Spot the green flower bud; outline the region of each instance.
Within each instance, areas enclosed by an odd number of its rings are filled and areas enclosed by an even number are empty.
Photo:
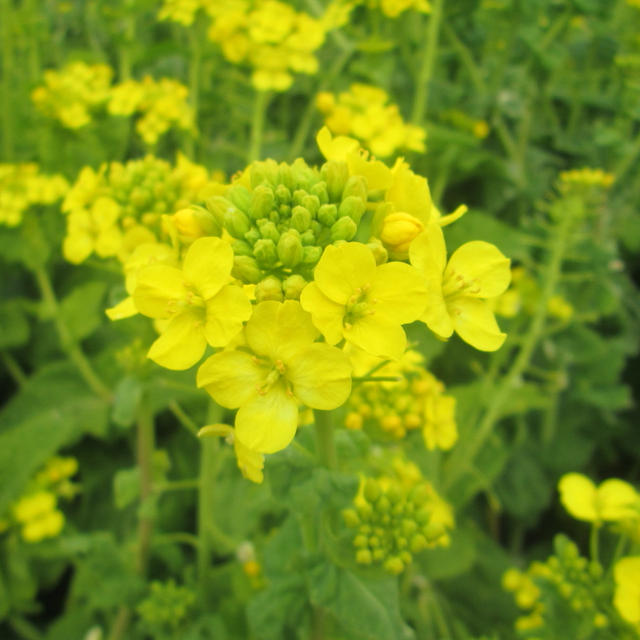
[[[387,491],[387,496],[392,504],[398,503],[401,498],[400,492],[397,486],[391,485]]]
[[[418,524],[413,520],[407,519],[403,519],[401,523],[401,529],[404,535],[409,536],[415,532],[418,528]]]
[[[294,186],[294,178],[291,166],[285,163],[281,163],[278,167],[278,181],[289,190],[293,190]]]
[[[412,488],[409,494],[408,499],[416,505],[423,505],[429,497],[429,490],[425,484],[419,484]]]
[[[285,219],[290,217],[291,213],[291,206],[287,204],[281,204],[278,208],[279,218],[281,219]]]
[[[386,495],[381,495],[375,504],[375,510],[379,512],[384,513],[388,512],[391,507],[391,504],[389,500]]]
[[[300,189],[296,189],[293,193],[292,198],[292,205],[294,206],[298,206],[302,205],[302,200],[307,194],[308,193],[304,190]]]
[[[219,226],[224,226],[224,215],[228,208],[232,207],[230,202],[221,196],[213,196],[206,201],[205,206],[208,211],[212,213],[218,223]]]
[[[290,229],[281,235],[280,239],[277,246],[278,255],[283,265],[290,267],[294,267],[303,260],[303,247],[298,232],[293,229]]]
[[[354,509],[346,509],[342,511],[343,519],[346,525],[352,528],[356,527],[360,524],[360,520],[357,513]]]
[[[301,206],[296,206],[292,209],[291,216],[291,227],[302,233],[308,230],[312,221],[312,215],[307,209]]]
[[[252,284],[258,283],[263,276],[263,273],[259,267],[256,260],[252,257],[243,255],[235,255],[231,274],[235,277],[244,282]]]
[[[403,561],[399,557],[395,556],[387,559],[383,566],[386,571],[394,575],[399,575],[405,569]]]
[[[285,279],[283,283],[283,289],[286,299],[291,299],[298,300],[304,287],[309,283],[299,274],[293,274]]]
[[[280,239],[280,233],[277,228],[275,223],[269,220],[262,219],[257,222],[258,228],[260,232],[262,238],[273,240],[272,241],[277,244]]]
[[[251,184],[253,188],[265,182],[273,184],[276,184],[278,180],[278,165],[274,160],[270,159],[260,162],[254,162],[250,168],[250,174]]]
[[[368,540],[368,544],[370,548],[376,548],[380,547],[380,539],[376,536],[371,536]]]
[[[359,529],[360,534],[369,535],[372,533],[372,527],[368,524],[362,524]]]
[[[257,303],[269,300],[274,300],[280,302],[283,300],[283,294],[280,280],[274,276],[268,276],[255,286],[255,295]]]
[[[400,552],[400,559],[404,562],[405,566],[409,565],[412,561],[412,555],[407,551],[405,550]]]
[[[236,207],[246,213],[249,213],[252,198],[252,194],[247,188],[239,184],[231,186],[227,191],[226,194],[227,199],[231,201]]]
[[[366,548],[368,545],[368,539],[365,535],[360,534],[354,537],[353,544],[356,548]]]
[[[314,246],[304,246],[303,249],[302,261],[304,264],[315,265],[320,259],[322,255],[323,251],[322,247],[313,245]]]
[[[424,526],[422,530],[424,534],[428,541],[432,543],[435,542],[444,535],[445,535],[446,531],[445,527],[442,524],[433,522],[435,523],[430,523]]]
[[[249,214],[255,220],[263,218],[268,218],[275,205],[275,199],[273,189],[265,185],[258,185],[253,191]]]
[[[348,216],[352,218],[356,224],[359,224],[361,218],[365,211],[365,204],[363,200],[355,196],[349,196],[342,201],[338,210],[338,214],[340,217],[344,216]]]
[[[320,204],[325,204],[329,202],[329,197],[326,183],[324,180],[318,182],[311,188],[310,193],[318,198]]]
[[[231,204],[224,215],[224,226],[231,235],[236,238],[242,239],[247,231],[249,231],[251,225],[248,216]]]
[[[272,268],[278,263],[278,255],[275,243],[270,239],[263,238],[257,241],[253,249],[253,253],[260,267],[267,269]]]
[[[321,169],[321,174],[327,185],[328,194],[331,201],[339,201],[349,176],[347,163],[343,162],[329,161],[324,164]]]
[[[357,197],[361,199],[366,203],[367,199],[367,190],[366,179],[362,176],[353,175],[348,178],[342,193],[342,199],[345,199],[351,196]]]
[[[362,520],[366,521],[370,520],[373,514],[373,510],[372,506],[368,503],[362,503],[356,507],[358,514]]]
[[[261,239],[261,235],[258,229],[252,227],[244,236],[245,240],[252,246],[255,245],[257,240]]]
[[[421,525],[426,525],[429,521],[431,517],[431,510],[426,506],[417,510],[414,516],[416,522]]]
[[[344,240],[349,241],[353,239],[357,231],[357,226],[353,219],[347,216],[340,218],[331,226],[331,238],[333,242],[340,240]]]
[[[356,562],[360,564],[372,564],[372,556],[371,552],[367,549],[359,549],[356,554]]]
[[[413,535],[410,541],[410,548],[413,553],[417,553],[421,551],[427,547],[428,543],[426,537],[419,533],[415,533],[417,534]]]
[[[364,487],[364,496],[369,502],[373,503],[380,497],[381,491],[380,487],[378,483],[375,479],[371,478],[367,478]]]
[[[377,549],[374,549],[372,554],[373,556],[373,560],[377,562],[381,562],[385,557],[385,553],[384,549],[380,548],[375,548]]]
[[[291,166],[291,169],[294,182],[300,189],[307,190],[316,179],[316,175],[315,171],[311,169],[303,159],[297,158]]]
[[[253,250],[250,244],[242,240],[234,239],[231,243],[232,248],[235,256],[253,256]]]
[[[335,223],[338,217],[338,210],[335,204],[324,204],[319,207],[317,215],[317,220],[325,226],[330,227]]]
[[[275,194],[277,201],[281,204],[290,204],[291,200],[291,191],[283,184],[278,184],[275,190]]]
[[[279,207],[275,208],[270,211],[268,219],[275,224],[277,224],[280,222],[280,218]]]
[[[320,201],[318,197],[319,196],[306,194],[302,199],[301,204],[304,207],[311,213],[312,217],[315,217],[320,206]]]
[[[313,230],[309,229],[301,234],[300,238],[303,245],[304,246],[314,245],[316,239]]]

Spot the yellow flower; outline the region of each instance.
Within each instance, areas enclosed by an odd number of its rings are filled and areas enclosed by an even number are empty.
[[[231,284],[230,272],[233,265],[233,252],[230,246],[220,238],[209,237],[196,240],[188,249],[181,269],[164,264],[155,264],[147,267],[139,272],[133,296],[135,305],[140,313],[152,318],[169,320],[165,329],[149,350],[148,357],[168,369],[186,369],[196,363],[204,353],[207,343],[215,347],[225,346],[240,332],[243,323],[251,314],[251,305],[242,288]]]
[[[455,418],[455,410],[456,402],[455,397],[438,394],[430,394],[425,400],[425,423],[422,430],[423,439],[428,450],[433,450],[437,448],[444,450],[448,450],[452,448],[457,440],[458,436]]]
[[[427,295],[421,276],[413,267],[404,263],[392,262],[377,266],[373,254],[367,246],[359,243],[347,243],[340,245],[328,245],[315,269],[313,282],[306,286],[301,295],[302,308],[311,313],[315,326],[322,332],[328,344],[336,344],[343,339],[373,355],[398,359],[406,348],[406,336],[401,325],[417,320],[424,311]]]
[[[576,473],[565,474],[560,480],[558,486],[561,502],[571,516],[577,519],[589,522],[621,521],[640,517],[640,498],[634,488],[628,483],[618,479],[610,479],[605,481],[598,487],[586,476]]]
[[[339,349],[323,344],[313,344],[318,334],[309,317],[297,301],[290,300],[283,303],[268,301],[258,304],[245,328],[245,336],[248,350],[233,350],[223,351],[208,358],[199,369],[197,377],[198,387],[204,387],[216,402],[227,408],[239,408],[235,421],[235,437],[249,449],[262,453],[271,453],[285,448],[295,436],[298,420],[298,404],[302,403],[312,408],[326,410],[335,409],[346,401],[351,389],[351,367],[347,358]]]
[[[63,513],[57,510],[53,510],[34,520],[30,521],[24,525],[21,532],[23,539],[27,542],[38,542],[45,538],[57,536],[62,530],[65,521]]]
[[[466,342],[482,351],[495,351],[504,343],[506,335],[500,331],[490,307],[485,299],[498,296],[507,289],[510,279],[510,262],[494,245],[481,241],[473,241],[464,244],[455,251],[447,263],[444,237],[438,221],[433,221],[427,227],[426,231],[415,239],[411,245],[409,253],[411,262],[424,276],[428,292],[428,303],[421,319],[435,334],[444,339],[450,337],[454,331]]]
[[[623,619],[632,624],[640,625],[640,556],[631,556],[623,558],[617,562],[614,568],[614,578],[616,586],[614,596],[614,605]]]

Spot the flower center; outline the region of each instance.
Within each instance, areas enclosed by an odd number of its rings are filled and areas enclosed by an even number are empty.
[[[361,287],[356,288],[351,296],[348,300],[345,306],[345,311],[343,321],[345,328],[349,329],[356,322],[360,319],[369,315],[376,313],[374,308],[377,300],[369,297],[370,284],[367,283]]]
[[[443,287],[442,289],[444,298],[451,298],[464,295],[473,296],[477,295],[481,289],[480,285],[477,279],[473,278],[466,278],[461,274],[451,270],[443,282]]]
[[[283,362],[279,359],[274,362],[256,357],[253,359],[258,363],[270,369],[267,374],[262,383],[257,388],[258,395],[265,395],[276,385],[282,380],[288,394],[292,394],[285,375],[287,369]]]

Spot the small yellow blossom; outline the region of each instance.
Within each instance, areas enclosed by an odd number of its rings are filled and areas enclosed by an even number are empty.
[[[338,246],[328,245],[315,269],[313,282],[306,286],[301,295],[301,303],[304,309],[311,313],[315,325],[323,334],[329,344],[336,344],[343,339],[376,356],[398,359],[406,348],[406,335],[400,325],[415,321],[423,312],[427,299],[426,290],[419,273],[409,265],[397,261],[377,266],[373,254],[367,246],[359,243],[346,243]]]
[[[615,564],[614,569],[615,590],[614,597],[614,605],[623,619],[632,624],[637,626],[640,631],[640,556],[630,556],[621,559]]]

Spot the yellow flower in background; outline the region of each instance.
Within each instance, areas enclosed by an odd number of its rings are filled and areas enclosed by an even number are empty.
[[[242,325],[251,315],[251,305],[242,288],[232,284],[230,275],[233,264],[233,251],[227,243],[219,238],[209,237],[196,240],[188,249],[181,269],[165,264],[155,264],[138,271],[137,282],[133,295],[134,303],[139,312],[152,318],[169,320],[167,326],[150,348],[148,357],[166,368],[179,370],[189,368],[201,359],[208,344],[215,347],[225,346],[240,332]]]
[[[435,393],[427,396],[425,400],[425,422],[422,428],[422,433],[425,444],[428,450],[433,450],[437,448],[444,450],[448,450],[452,448],[458,439],[458,435],[455,415],[456,401],[454,397]]]
[[[466,342],[482,351],[495,351],[502,345],[506,337],[499,329],[492,311],[486,299],[498,296],[507,289],[510,279],[510,261],[494,245],[481,241],[473,241],[464,244],[455,251],[447,263],[445,240],[440,225],[435,221],[428,225],[424,233],[417,237],[411,245],[409,253],[411,262],[423,276],[428,290],[428,301],[425,312],[420,319],[438,336],[446,340],[454,331]]]
[[[571,516],[579,520],[597,523],[605,521],[620,521],[640,518],[640,497],[632,485],[626,482],[615,478],[606,480],[597,487],[588,477],[578,473],[564,474],[560,480],[558,486],[561,502]]]
[[[301,306],[311,314],[315,325],[322,333],[329,344],[336,344],[343,339],[373,355],[398,359],[406,349],[406,335],[401,325],[417,320],[423,312],[427,299],[427,293],[420,274],[411,266],[401,262],[391,262],[378,266],[370,249],[361,243],[347,243],[340,245],[328,245],[315,269],[313,282],[306,286],[301,295]]]
[[[235,421],[235,437],[250,450],[262,453],[272,453],[285,448],[296,435],[299,402],[314,409],[330,410],[342,405],[348,397],[351,389],[351,366],[346,356],[337,348],[314,342],[318,334],[309,317],[297,301],[290,300],[283,303],[268,301],[258,304],[245,328],[246,350],[242,349],[223,351],[208,358],[198,370],[197,386],[203,388],[222,406],[238,410]]]
[[[640,631],[640,556],[631,556],[623,558],[616,563],[614,567],[614,578],[615,584],[614,605],[623,619],[634,625],[638,625]]]
[[[64,515],[56,509],[57,499],[53,492],[42,490],[22,497],[13,507],[13,515],[15,519],[21,526],[21,533],[24,540],[31,543],[38,542],[45,538],[58,536],[64,525]]]

